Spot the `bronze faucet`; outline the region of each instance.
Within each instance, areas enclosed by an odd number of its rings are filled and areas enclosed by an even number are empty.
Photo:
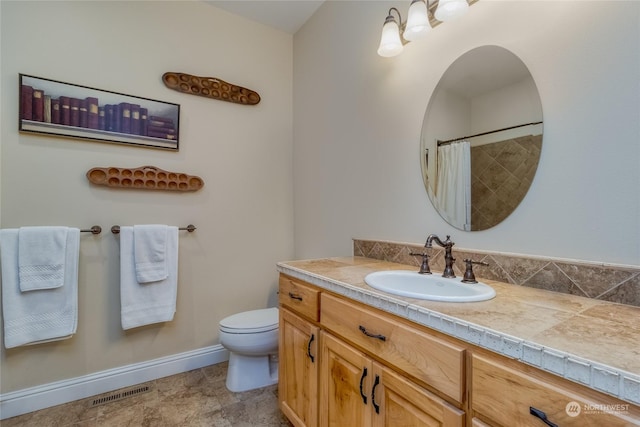
[[[473,270],[473,264],[481,265],[485,266],[489,266],[488,262],[478,261],[474,261],[470,259],[464,259],[466,266],[465,272],[463,278],[460,282],[467,283],[478,283],[475,277]]]
[[[410,252],[411,257],[412,256],[418,256],[422,257],[422,261],[420,269],[418,273],[421,274],[432,274],[428,263],[429,255],[426,253],[416,253]]]
[[[428,249],[432,248],[432,242],[435,241],[439,245],[445,249],[445,268],[443,272],[442,277],[449,278],[456,278],[455,274],[453,270],[453,264],[455,260],[452,255],[452,248],[455,243],[451,241],[449,235],[446,236],[446,240],[443,242],[436,234],[432,234],[428,236],[424,247]]]

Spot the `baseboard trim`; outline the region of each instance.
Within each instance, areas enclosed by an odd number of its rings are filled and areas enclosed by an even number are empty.
[[[0,420],[20,415],[45,408],[62,404],[118,389],[226,361],[230,357],[228,352],[221,344],[199,349],[139,363],[124,366],[66,380],[46,384],[12,392],[0,394]]]

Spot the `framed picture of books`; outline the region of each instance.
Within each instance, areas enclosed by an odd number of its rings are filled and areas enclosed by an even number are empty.
[[[23,132],[59,136],[172,150],[179,150],[179,126],[180,106],[176,104],[73,84],[28,75],[20,74],[19,79],[20,98],[19,103],[19,130]]]

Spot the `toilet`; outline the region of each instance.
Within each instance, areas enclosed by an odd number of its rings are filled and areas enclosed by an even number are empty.
[[[220,342],[230,353],[226,382],[226,387],[233,392],[240,392],[268,386],[278,382],[278,364],[277,360],[278,346],[279,313],[278,308],[266,308],[238,313],[222,319],[219,323]]]

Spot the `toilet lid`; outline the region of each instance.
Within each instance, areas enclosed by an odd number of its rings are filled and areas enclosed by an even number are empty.
[[[278,308],[269,308],[242,312],[226,317],[219,322],[220,329],[226,332],[235,333],[253,333],[270,331],[278,328]]]

